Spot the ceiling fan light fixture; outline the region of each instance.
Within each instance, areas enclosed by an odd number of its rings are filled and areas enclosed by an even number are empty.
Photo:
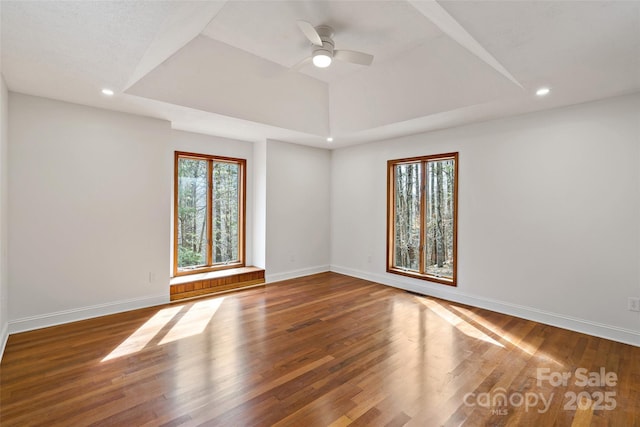
[[[335,45],[333,39],[334,32],[333,28],[327,25],[320,25],[315,27],[311,24],[305,21],[298,21],[298,26],[312,46],[312,56],[307,58],[291,67],[294,71],[311,62],[318,68],[326,68],[330,66],[334,59],[350,63],[367,66],[372,64],[373,59],[373,55],[355,51],[347,50],[335,50]]]
[[[536,95],[540,97],[542,97],[548,95],[550,92],[550,88],[546,87],[541,87],[536,91]]]
[[[332,58],[329,52],[325,50],[321,49],[314,52],[312,61],[315,66],[319,68],[325,68],[329,66],[332,62]]]

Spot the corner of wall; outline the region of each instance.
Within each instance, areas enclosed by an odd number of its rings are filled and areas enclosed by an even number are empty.
[[[254,209],[253,216],[253,265],[264,269],[266,265],[266,257],[265,253],[266,245],[266,194],[267,188],[266,184],[267,178],[267,145],[266,141],[260,141],[253,144],[253,176],[254,182],[253,205]]]
[[[265,281],[268,284],[292,279],[311,275],[325,272],[332,271],[329,265],[321,265],[300,269],[287,271],[285,272],[273,274],[266,274]]]
[[[7,244],[8,240],[7,236],[8,232],[8,121],[8,90],[2,74],[0,72],[0,360],[1,362],[8,337],[8,253]]]

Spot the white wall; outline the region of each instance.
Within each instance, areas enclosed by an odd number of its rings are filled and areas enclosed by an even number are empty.
[[[245,159],[247,161],[246,210],[246,265],[253,265],[253,222],[254,184],[253,171],[254,167],[253,156],[253,145],[249,142],[229,139],[176,130],[172,130],[170,143],[171,167],[171,190],[170,197],[171,201],[170,218],[170,243],[167,248],[170,253],[171,265],[168,273],[172,274],[173,253],[172,249],[173,241],[173,179],[173,164],[175,151],[181,151],[222,156]]]
[[[331,151],[270,140],[267,142],[266,231],[266,280],[270,282],[328,270],[330,255],[330,175]]]
[[[2,75],[0,73],[0,360],[1,360],[8,336],[8,262],[7,264],[8,256],[8,91]]]
[[[627,311],[627,296],[640,296],[640,95],[634,95],[392,140],[335,150],[332,163],[331,260],[333,270],[416,291],[640,345],[640,313]],[[459,232],[458,287],[454,288],[385,273],[386,229],[386,161],[393,158],[459,151]]]
[[[14,332],[168,301],[170,214],[170,188],[172,177],[172,157],[169,149],[170,129],[169,122],[92,108],[41,98],[11,93],[9,103],[9,160],[10,166],[9,195],[9,220],[11,224],[9,235],[10,331]]]
[[[253,151],[254,165],[253,170],[254,178],[253,231],[253,265],[264,269],[266,265],[266,201],[267,157],[266,141],[254,143],[254,153]]]

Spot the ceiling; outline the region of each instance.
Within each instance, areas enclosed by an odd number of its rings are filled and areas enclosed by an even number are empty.
[[[274,139],[327,148],[346,146],[640,91],[640,1],[632,1],[394,1],[241,1],[1,1],[1,70],[11,91],[170,120],[174,128],[251,141]],[[295,72],[291,67],[311,54],[311,46],[297,27],[296,20],[334,27],[336,48],[363,51],[376,56],[370,68],[336,61],[326,70],[309,65]],[[552,91],[546,98],[535,97],[535,89],[547,85]],[[107,86],[117,93],[108,98],[99,92]]]

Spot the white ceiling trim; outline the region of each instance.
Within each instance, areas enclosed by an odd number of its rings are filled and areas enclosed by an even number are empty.
[[[227,0],[206,2],[183,2],[180,12],[174,15],[166,22],[165,27],[158,32],[156,37],[148,47],[135,69],[123,91],[125,91],[191,41],[204,30],[226,4]]]
[[[437,26],[446,34],[461,45],[493,68],[512,82],[521,88],[524,88],[507,69],[501,64],[454,19],[443,7],[438,4],[436,0],[408,0],[410,4],[414,7]]]

